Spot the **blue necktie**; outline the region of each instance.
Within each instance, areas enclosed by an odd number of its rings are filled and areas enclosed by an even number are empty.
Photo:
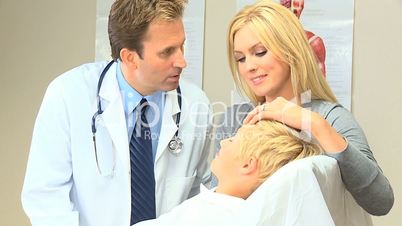
[[[152,147],[151,133],[145,114],[145,109],[149,106],[147,101],[144,97],[136,108],[137,114],[139,116],[134,128],[129,147],[130,151],[131,181],[131,213],[130,226],[138,222],[156,218],[155,203],[155,189],[154,166]]]

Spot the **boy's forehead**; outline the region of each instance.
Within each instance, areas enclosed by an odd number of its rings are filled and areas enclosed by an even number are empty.
[[[241,132],[244,133],[244,132],[252,130],[252,128],[253,128],[257,125],[253,124],[244,124],[246,125],[242,125],[238,130],[237,133]]]
[[[244,125],[238,129],[234,137],[236,137],[240,139],[244,139],[247,135],[249,131],[252,127],[252,125]]]

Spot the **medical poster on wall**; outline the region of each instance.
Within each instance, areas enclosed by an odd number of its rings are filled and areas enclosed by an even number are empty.
[[[352,69],[353,30],[354,16],[354,0],[338,0],[334,1],[320,0],[274,0],[292,10],[299,18],[305,29],[311,45],[319,60],[320,67],[323,71],[328,82],[340,103],[346,108],[351,110]],[[237,11],[245,6],[256,2],[256,0],[237,0]]]
[[[188,80],[202,88],[203,62],[203,44],[204,30],[205,0],[189,0],[185,9],[183,21],[184,23],[186,38],[184,49],[185,49],[185,57],[187,62],[187,66],[183,71],[182,78]],[[110,8],[114,0],[97,0],[96,34],[95,60],[98,61],[111,59],[110,55],[111,53],[107,30],[108,18]]]

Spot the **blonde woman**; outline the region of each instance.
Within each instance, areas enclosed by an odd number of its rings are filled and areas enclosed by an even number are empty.
[[[350,113],[338,103],[333,93],[324,78],[301,25],[296,16],[286,8],[276,3],[269,1],[260,1],[253,5],[245,7],[234,17],[229,26],[228,41],[228,53],[230,66],[234,80],[238,87],[249,99],[251,103],[238,104],[228,108],[219,122],[220,126],[217,130],[216,150],[220,150],[219,139],[230,136],[243,124],[253,124],[262,119],[272,119],[312,135],[319,143],[326,155],[333,157],[338,161],[343,181],[345,185],[360,206],[372,215],[386,215],[390,210],[394,201],[393,191],[387,179],[382,172],[377,163],[369,146],[363,131]]]

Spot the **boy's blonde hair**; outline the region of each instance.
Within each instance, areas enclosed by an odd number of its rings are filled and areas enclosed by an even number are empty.
[[[245,125],[240,128],[236,136],[240,135],[240,145],[239,158],[248,158],[253,156],[258,160],[259,178],[259,184],[264,181],[281,167],[294,160],[321,154],[322,150],[319,145],[302,139],[297,131],[283,124],[276,121],[267,120],[263,120],[254,125]]]

